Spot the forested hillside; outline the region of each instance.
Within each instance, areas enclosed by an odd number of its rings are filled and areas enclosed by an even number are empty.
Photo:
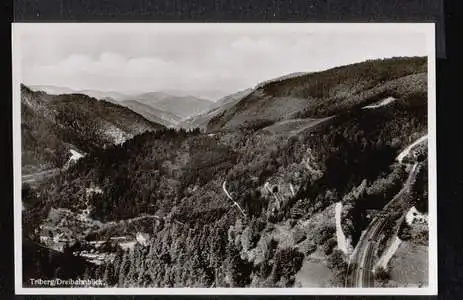
[[[62,167],[69,158],[69,150],[73,147],[83,152],[91,152],[97,149],[106,147],[115,143],[119,143],[140,133],[159,129],[164,126],[149,121],[127,108],[102,100],[97,100],[82,94],[50,95],[43,92],[34,92],[22,84],[21,89],[21,126],[22,148],[22,163],[24,172],[34,171],[58,167]]]
[[[334,204],[341,201],[345,206],[342,223],[346,234],[355,246],[363,229],[368,225],[367,210],[382,208],[402,187],[408,172],[405,166],[397,162],[396,157],[407,146],[427,132],[426,61],[419,58],[367,62],[269,83],[228,109],[210,122],[210,133],[203,133],[199,130],[165,129],[140,134],[122,144],[99,148],[80,160],[65,173],[50,180],[39,188],[40,194],[27,193],[25,216],[25,235],[36,242],[44,234],[56,234],[54,224],[61,224],[60,230],[71,244],[107,243],[114,256],[113,260],[82,272],[100,274],[111,287],[283,287],[296,285],[296,276],[306,262],[316,256],[329,269],[333,286],[342,286],[348,262],[337,244],[334,220]],[[421,172],[414,184],[416,206],[421,208],[427,199],[425,193],[426,177]],[[111,238],[121,237],[133,239],[133,248],[123,250]],[[365,105],[379,102],[390,95],[395,101],[367,110]],[[236,127],[236,117],[245,115],[249,122]],[[301,106],[286,108],[287,101],[295,102],[289,99],[297,98]],[[280,121],[295,117],[299,119],[289,125]],[[332,116],[319,122],[311,122],[315,119]],[[41,225],[50,229],[33,231]],[[140,233],[147,234],[149,238],[140,238]],[[425,156],[417,164],[424,164]]]
[[[272,123],[279,120],[304,117],[320,118],[340,113],[350,109],[369,104],[388,96],[397,98],[418,96],[425,96],[427,91],[426,76],[427,69],[426,58],[419,57],[411,58],[396,58],[380,60],[370,60],[365,62],[334,68],[328,70],[276,81],[262,85],[252,93],[243,99],[233,107],[214,117],[209,123],[207,127],[209,131],[246,126],[247,123]]]

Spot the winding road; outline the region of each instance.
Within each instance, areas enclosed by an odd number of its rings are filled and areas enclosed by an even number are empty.
[[[227,196],[240,211],[243,215],[245,218],[246,216],[246,215],[243,210],[237,202],[233,199],[229,193],[226,188],[226,181],[224,181],[222,187],[224,192]]]
[[[418,163],[415,163],[412,167],[408,177],[404,184],[403,188],[395,195],[393,199],[384,206],[383,210],[383,214],[379,216],[375,216],[367,228],[362,235],[356,247],[349,260],[348,268],[345,283],[345,287],[374,287],[374,265],[375,255],[378,249],[379,239],[382,235],[384,229],[388,223],[393,222],[393,215],[387,212],[402,200],[403,196],[409,192],[412,184],[412,180],[416,177]],[[407,147],[398,155],[396,159],[400,164],[404,164],[403,159],[408,156],[413,147],[427,140],[428,135],[426,134],[415,141]]]
[[[369,225],[358,243],[354,252],[351,257],[348,268],[346,282],[346,287],[374,287],[374,271],[373,273],[375,254],[378,249],[378,243],[384,229],[388,223],[393,221],[393,217],[390,215],[385,215],[383,216],[376,216]],[[400,201],[401,201],[403,196],[409,192],[413,178],[416,176],[418,163],[415,163],[412,168],[406,181],[403,187],[383,209],[383,212],[386,212]]]
[[[27,183],[29,184],[52,177],[59,174],[61,170],[62,171],[66,171],[72,162],[76,162],[77,161],[81,158],[85,156],[85,154],[83,154],[73,149],[70,149],[71,156],[67,162],[66,162],[62,168],[56,168],[40,171],[35,173],[27,174],[23,174],[22,177],[22,183]]]
[[[35,173],[22,175],[22,183],[33,183],[37,181],[45,179],[56,175],[59,174],[59,173],[61,169],[57,168],[52,169],[38,172]]]

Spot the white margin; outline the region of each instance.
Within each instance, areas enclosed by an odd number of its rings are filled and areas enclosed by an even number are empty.
[[[429,213],[428,224],[429,228],[428,271],[429,278],[428,283],[428,289],[436,295],[438,292],[438,279],[437,254],[438,250],[437,245],[437,166],[437,142],[436,107],[437,96],[436,93],[436,61],[435,26],[430,26],[427,36],[428,68],[428,154],[428,209]]]
[[[13,126],[14,224],[15,262],[15,294],[20,295],[51,295],[55,294],[68,295],[80,294],[85,295],[437,295],[437,164],[436,141],[436,100],[435,23],[255,23],[251,24],[241,23],[190,23],[156,23],[157,30],[175,32],[186,27],[204,31],[217,30],[229,32],[239,32],[249,30],[249,26],[253,26],[253,30],[268,31],[282,30],[282,32],[295,31],[317,32],[321,31],[334,32],[366,32],[389,33],[393,30],[401,31],[405,29],[426,34],[427,42],[428,70],[428,150],[429,172],[428,178],[429,200],[429,266],[428,270],[429,278],[428,286],[424,288],[26,288],[22,287],[22,239],[21,216],[22,212],[21,201],[21,117],[20,113],[21,51],[21,31],[32,26],[39,28],[43,26],[50,26],[50,23],[12,23],[12,32]],[[99,23],[98,25],[109,30],[124,30],[130,27],[146,27],[147,23]],[[80,27],[97,25],[92,23],[52,23],[56,26]]]
[[[14,201],[13,205],[14,211],[14,250],[15,288],[15,292],[18,294],[25,290],[22,286],[22,224],[21,220],[22,216],[21,193],[22,187],[21,174],[22,176],[21,165],[21,156],[22,152],[21,141],[21,118],[20,107],[21,99],[20,93],[21,71],[21,47],[20,43],[21,39],[19,28],[12,24],[12,74],[13,86],[12,91],[13,101],[12,105],[13,111],[12,125],[13,131],[13,193]]]

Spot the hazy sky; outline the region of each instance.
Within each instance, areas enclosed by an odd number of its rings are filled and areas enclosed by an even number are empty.
[[[373,58],[426,55],[426,36],[410,24],[405,27],[382,27],[378,29],[355,30],[346,24],[328,26],[300,24],[282,25],[179,24],[175,25],[158,24],[21,24],[14,30],[14,37],[20,45],[21,69],[21,82],[31,85],[51,85],[67,87],[77,90],[90,89],[125,92],[141,92],[167,90],[182,90],[207,97],[221,96],[253,86],[259,82],[293,72],[310,72]]]

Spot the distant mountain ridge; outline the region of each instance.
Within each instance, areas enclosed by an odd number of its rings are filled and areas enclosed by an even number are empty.
[[[109,91],[89,90],[91,89],[83,90],[77,90],[65,87],[49,85],[30,85],[29,88],[33,91],[42,91],[47,93],[51,95],[72,94],[84,94],[90,97],[95,98],[99,100],[106,100],[108,97],[117,101],[121,101],[126,98],[130,97],[130,95],[118,92],[113,91]]]
[[[126,99],[129,100],[135,100],[141,103],[163,111],[171,113],[183,119],[199,114],[203,112],[209,108],[214,102],[207,100],[191,96],[174,96],[160,92],[151,92],[138,95],[132,99]]]
[[[215,89],[207,90],[201,90],[203,89],[194,90],[188,89],[190,90],[170,89],[164,89],[157,91],[174,96],[180,97],[187,96],[191,96],[207,100],[214,102],[218,99],[222,98],[223,96],[227,94],[220,90],[213,90]]]
[[[209,121],[216,116],[222,113],[227,109],[232,107],[246,96],[250,94],[255,89],[249,88],[244,90],[231,94],[220,99],[217,102],[213,103],[207,111],[197,115],[191,117],[184,120],[177,125],[177,127],[188,129],[199,128],[204,130],[206,128]]]
[[[143,116],[150,121],[158,123],[167,127],[172,127],[176,125],[181,119],[180,117],[172,113],[158,109],[146,104],[140,102],[136,100],[124,100],[119,104],[129,108],[135,112]]]

